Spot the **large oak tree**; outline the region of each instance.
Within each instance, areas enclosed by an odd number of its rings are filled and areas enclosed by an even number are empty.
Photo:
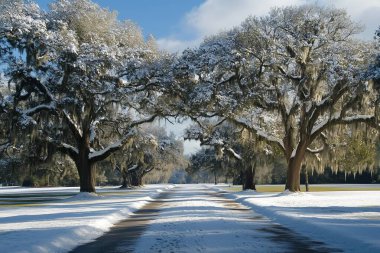
[[[188,101],[187,112],[198,117],[221,117],[241,128],[245,128],[259,138],[281,150],[287,162],[287,178],[286,189],[293,191],[300,191],[300,172],[302,163],[306,153],[319,153],[323,147],[323,136],[325,131],[337,125],[363,122],[376,126],[374,114],[372,84],[363,80],[363,70],[367,69],[371,45],[355,39],[354,35],[360,32],[360,26],[353,22],[344,10],[313,5],[305,5],[298,7],[275,8],[265,17],[251,17],[244,21],[242,25],[231,31],[209,38],[197,49],[185,51],[178,64],[177,80],[183,80],[183,76],[187,77],[186,86],[192,88],[184,98]]]
[[[52,3],[48,12],[43,12],[35,3],[28,1],[12,1],[2,0],[0,4],[1,11],[0,18],[1,62],[5,68],[5,77],[8,81],[11,93],[4,100],[13,111],[14,118],[13,139],[15,143],[27,137],[41,141],[53,146],[54,150],[68,155],[75,162],[80,178],[80,191],[95,192],[95,163],[104,159],[133,139],[135,129],[140,125],[153,120],[163,112],[157,103],[158,99],[153,86],[148,82],[141,86],[129,80],[140,78],[139,67],[145,62],[150,62],[158,57],[154,41],[150,39],[145,41],[139,28],[131,21],[118,21],[116,14],[100,7],[88,0],[58,0]]]

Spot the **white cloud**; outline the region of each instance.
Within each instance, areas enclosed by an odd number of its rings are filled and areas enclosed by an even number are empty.
[[[379,16],[380,10],[380,0],[264,0],[206,0],[201,5],[195,8],[185,15],[181,29],[188,33],[192,33],[193,38],[189,40],[184,40],[180,38],[181,31],[179,35],[168,38],[162,38],[158,40],[160,47],[172,52],[178,51],[179,52],[188,47],[193,47],[200,43],[205,36],[217,33],[224,30],[230,29],[238,25],[250,15],[261,16],[266,15],[271,8],[292,5],[299,5],[303,3],[318,3],[322,5],[334,6],[340,8],[345,8],[355,21],[359,21],[366,26],[366,30],[360,37],[366,39],[371,39],[375,31],[380,24]]]
[[[285,6],[299,4],[302,0],[284,0],[280,1],[276,0],[268,0],[264,1],[260,0],[207,0],[201,5],[186,15],[186,23],[189,27],[194,29],[200,36],[204,36],[216,33],[233,27],[238,25],[250,15],[262,16],[268,13],[271,8],[275,6]]]

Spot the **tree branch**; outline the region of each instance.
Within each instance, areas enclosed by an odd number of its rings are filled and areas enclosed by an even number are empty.
[[[270,144],[273,144],[279,147],[281,150],[285,151],[284,143],[278,138],[275,137],[270,135],[262,130],[254,126],[249,125],[245,122],[232,118],[227,118],[227,120],[238,126],[242,127],[253,133],[255,135],[263,139]]]
[[[345,125],[357,123],[364,123],[376,129],[380,129],[380,126],[376,122],[375,116],[369,115],[356,115],[358,116],[345,117],[343,118],[339,116],[330,118],[328,118],[316,126],[313,127],[311,134],[311,139],[310,137],[311,142],[319,136],[323,131],[332,126],[337,125]]]
[[[79,127],[70,116],[64,108],[62,111],[61,109],[64,118],[68,125],[71,131],[74,135],[76,139],[78,139],[82,138],[82,132]]]
[[[91,163],[93,163],[104,160],[114,152],[121,149],[132,137],[133,136],[133,132],[131,131],[123,137],[121,140],[117,141],[116,142],[101,150],[92,152],[89,155],[89,159]]]

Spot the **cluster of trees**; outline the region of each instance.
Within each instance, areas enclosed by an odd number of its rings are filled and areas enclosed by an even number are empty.
[[[336,147],[337,140],[354,138],[367,144],[375,139],[363,137],[370,134],[369,128],[378,129],[379,106],[378,95],[380,72],[379,41],[367,43],[354,38],[361,28],[352,21],[344,10],[314,5],[273,9],[266,17],[249,17],[239,27],[207,38],[199,47],[186,50],[179,55],[172,55],[159,51],[152,37],[145,39],[137,25],[130,21],[119,21],[115,13],[101,8],[89,0],[58,0],[52,3],[48,12],[41,11],[34,2],[19,0],[0,0],[0,55],[3,78],[7,83],[7,90],[2,86],[0,101],[1,133],[0,152],[25,163],[24,153],[40,162],[51,161],[57,151],[66,158],[58,159],[59,164],[69,159],[77,169],[81,191],[95,192],[96,167],[108,163],[120,173],[124,184],[140,184],[145,174],[156,169],[156,175],[152,181],[168,178],[170,169],[187,163],[182,157],[182,144],[173,137],[146,125],[159,118],[176,117],[189,117],[197,123],[186,132],[186,138],[200,140],[202,144],[214,148],[204,154],[205,159],[193,159],[193,168],[205,166],[215,171],[223,167],[247,189],[253,188],[256,167],[278,162],[276,158],[281,157],[286,165],[286,189],[299,192],[301,167],[318,164],[322,167],[340,159],[335,150],[351,144],[344,141],[342,147]],[[372,160],[360,158],[361,167],[371,166]]]

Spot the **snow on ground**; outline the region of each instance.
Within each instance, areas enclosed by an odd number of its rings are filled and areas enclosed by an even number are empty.
[[[80,190],[76,188],[30,188],[12,187],[0,188],[0,252],[35,253],[67,252],[77,246],[88,242],[98,237],[110,229],[112,225],[125,218],[132,212],[141,207],[161,191],[173,187],[169,185],[151,185],[133,190],[121,190],[114,188],[108,188],[96,189],[100,195],[82,193],[75,195]],[[34,202],[40,198],[48,198],[49,202]]]
[[[268,233],[262,231],[265,229],[274,225],[270,220],[256,214],[249,209],[233,201],[224,198],[208,188],[201,185],[183,185],[177,187],[167,196],[160,200],[164,203],[159,207],[159,214],[157,218],[151,221],[145,232],[140,236],[133,248],[128,245],[124,247],[120,247],[114,252],[131,252],[127,250],[130,250],[137,253],[156,252],[180,252],[182,253],[203,252],[285,252],[291,248],[287,243],[277,243],[273,241]]]
[[[239,205],[227,201],[219,195],[214,195],[210,189],[206,189],[202,186],[179,186],[170,192],[167,198],[162,200],[163,204],[158,215],[137,242],[137,252],[176,252],[178,248],[182,252],[251,252],[284,252],[261,229],[278,223],[316,241],[324,242],[330,247],[341,249],[345,252],[380,252],[380,241],[378,237],[380,230],[380,191],[359,191],[296,193],[258,193],[253,191],[221,194],[243,204]],[[0,188],[0,252],[30,252],[35,253],[66,252],[80,244],[88,242],[108,231],[112,225],[125,218],[133,211],[141,207],[149,200],[170,187],[166,185],[151,185],[133,190],[121,190],[114,188],[97,189],[101,196],[90,194],[77,194],[79,188],[30,188],[8,187]],[[218,186],[217,190],[228,190],[229,186]],[[252,208],[253,212],[247,211],[246,207]]]
[[[245,205],[250,207],[259,213],[270,218],[276,222],[309,237],[326,243],[334,247],[342,249],[346,252],[380,252],[380,242],[379,238],[380,228],[380,191],[345,191],[298,193],[259,193],[251,191],[249,192],[228,193],[229,197]],[[228,190],[228,186],[216,187],[221,190]]]

